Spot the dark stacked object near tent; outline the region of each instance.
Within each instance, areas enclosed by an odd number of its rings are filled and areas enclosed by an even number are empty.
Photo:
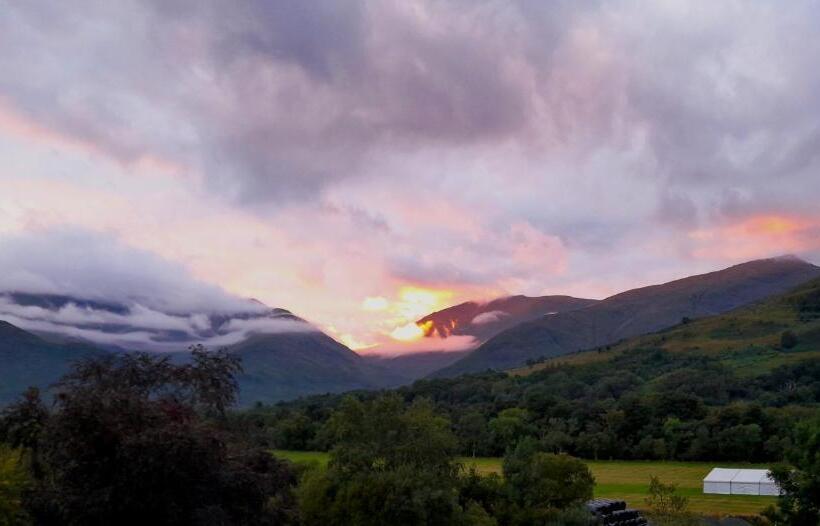
[[[637,510],[627,509],[626,502],[608,499],[595,499],[586,503],[587,509],[595,516],[599,524],[605,526],[642,526],[650,524]]]

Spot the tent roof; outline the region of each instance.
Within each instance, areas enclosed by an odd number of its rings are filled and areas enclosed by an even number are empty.
[[[717,468],[713,468],[708,475],[704,478],[704,482],[730,482],[733,478],[740,470],[738,469]]]
[[[740,469],[731,482],[748,483],[756,483],[765,482],[768,477],[768,471],[761,469]]]
[[[764,469],[747,469],[725,468],[713,468],[708,475],[704,478],[703,482],[727,482],[750,483],[773,483],[768,470]]]

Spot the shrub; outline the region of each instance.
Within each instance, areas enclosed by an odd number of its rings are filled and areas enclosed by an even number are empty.
[[[649,514],[656,525],[663,526],[693,526],[700,523],[688,510],[688,498],[677,493],[677,486],[673,484],[663,484],[657,476],[652,476],[650,481],[649,492],[646,502],[650,510]]]
[[[791,349],[795,347],[798,343],[797,337],[794,332],[788,330],[781,333],[781,347],[784,349]]]
[[[14,526],[27,524],[22,505],[23,494],[30,485],[30,481],[24,466],[22,453],[0,443],[0,526]]]

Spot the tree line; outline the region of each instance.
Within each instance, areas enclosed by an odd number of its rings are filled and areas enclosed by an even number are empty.
[[[820,398],[820,362],[808,361],[785,365],[758,375],[742,377],[718,358],[650,349],[625,352],[610,361],[572,366],[550,366],[522,377],[492,371],[451,379],[423,380],[393,391],[408,404],[419,398],[429,399],[438,411],[450,418],[460,456],[501,456],[524,438],[535,439],[545,451],[570,454],[591,459],[685,460],[769,462],[781,460],[791,444],[791,430],[795,423],[817,415]],[[323,427],[344,397],[340,395],[321,395],[270,406],[259,405],[234,416],[237,423],[270,447],[303,450],[329,450],[335,444]],[[361,400],[371,399],[379,394],[365,391],[354,394]]]

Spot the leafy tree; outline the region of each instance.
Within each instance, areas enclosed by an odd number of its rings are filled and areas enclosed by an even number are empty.
[[[507,506],[508,492],[504,481],[501,476],[496,473],[492,473],[484,475],[477,472],[476,468],[472,467],[461,478],[460,484],[459,498],[462,505],[467,510],[474,504],[479,505],[493,517],[500,515],[500,511]]]
[[[592,497],[595,480],[588,468],[582,461],[565,454],[552,454],[538,451],[538,444],[532,440],[522,440],[513,452],[504,457],[503,471],[511,501],[517,508],[515,521],[520,523],[545,524],[553,517],[556,510],[565,510],[579,505]]]
[[[477,411],[469,411],[460,418],[456,427],[456,432],[461,444],[466,445],[469,451],[471,456],[475,457],[478,451],[487,452],[489,448],[488,443],[489,442],[487,421],[483,414]]]
[[[688,498],[677,493],[677,486],[673,484],[666,484],[660,481],[658,477],[652,476],[650,480],[649,495],[646,500],[654,524],[661,526],[693,526],[699,524],[698,519],[688,511]]]
[[[299,495],[303,519],[305,525],[349,525],[374,526],[387,524],[418,525],[451,525],[465,520],[458,499],[460,465],[453,460],[457,442],[450,429],[449,421],[435,414],[429,401],[419,400],[406,409],[402,399],[393,394],[363,403],[351,397],[346,398],[327,423],[328,430],[335,438],[336,446],[332,449],[327,471],[310,472],[300,484]]]
[[[49,414],[40,397],[40,391],[33,387],[25,391],[17,403],[7,407],[0,413],[0,442],[4,442],[13,448],[24,449],[30,452],[28,456],[28,463],[34,477],[38,478],[43,476],[43,468],[40,461],[39,450],[39,438],[42,430],[46,424]]]
[[[495,439],[503,451],[504,450],[514,447],[517,442],[524,437],[530,435],[533,431],[532,427],[529,423],[529,412],[524,409],[516,408],[510,408],[500,412],[496,418],[492,419],[489,423],[489,427]]]
[[[820,420],[815,420],[797,425],[795,432],[794,445],[787,454],[788,465],[782,465],[772,469],[772,476],[779,485],[783,493],[779,498],[777,507],[768,509],[765,514],[775,526],[807,526],[820,524]]]
[[[29,476],[24,467],[24,461],[22,453],[0,443],[0,526],[21,526],[28,523],[22,505],[23,496],[30,484]]]
[[[168,358],[140,354],[90,359],[79,364],[57,384],[53,412],[44,414],[38,398],[29,394],[22,401],[5,412],[0,427],[7,436],[27,447],[41,472],[32,472],[35,482],[24,503],[38,525],[135,524],[169,524],[260,525],[285,523],[293,513],[289,489],[294,481],[287,467],[264,451],[246,446],[207,415],[220,419],[237,394],[233,375],[239,364],[224,352],[208,353],[196,347],[191,365],[173,365]]]

